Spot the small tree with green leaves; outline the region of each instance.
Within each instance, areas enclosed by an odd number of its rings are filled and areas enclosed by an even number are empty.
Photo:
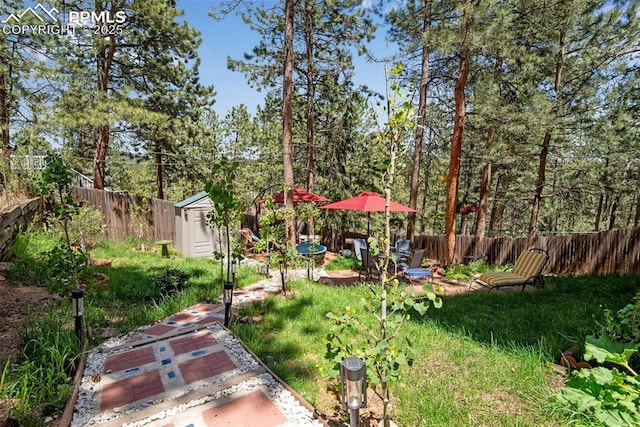
[[[269,251],[269,261],[277,262],[280,270],[282,281],[282,290],[286,295],[287,289],[286,281],[288,269],[296,257],[295,249],[290,247],[289,242],[286,236],[286,220],[293,216],[293,212],[289,209],[285,207],[277,209],[273,200],[270,195],[265,201],[265,212],[260,221],[263,240],[265,243],[264,249]],[[271,258],[271,253],[275,253],[275,257]]]
[[[382,183],[387,202],[384,236],[380,242],[373,238],[369,238],[369,248],[374,256],[379,256],[381,246],[383,255],[379,264],[380,278],[378,284],[369,284],[370,293],[362,299],[363,309],[361,313],[352,307],[347,307],[342,314],[327,313],[327,317],[336,323],[338,330],[327,337],[325,359],[332,363],[331,374],[337,374],[340,363],[347,356],[356,355],[362,357],[370,368],[367,372],[369,382],[383,403],[383,421],[385,427],[389,427],[391,420],[391,403],[389,389],[390,382],[400,379],[400,367],[412,364],[414,351],[411,343],[407,338],[405,348],[397,343],[400,328],[414,310],[422,316],[432,303],[438,309],[441,305],[441,300],[432,292],[425,292],[419,301],[415,298],[415,294],[395,277],[388,277],[387,273],[391,255],[390,247],[391,233],[389,204],[396,170],[396,161],[398,154],[405,149],[404,142],[409,139],[414,125],[413,105],[410,98],[397,83],[403,66],[399,64],[389,72],[392,76],[390,88],[393,93],[387,95],[387,123],[376,135],[376,145],[384,147],[388,157],[387,167],[382,179]],[[351,343],[344,336],[346,331],[355,328],[363,331],[366,338],[361,342]],[[372,313],[374,320],[373,326],[368,319]]]
[[[70,295],[72,289],[85,285],[90,278],[87,254],[83,249],[73,250],[71,236],[71,222],[80,210],[80,204],[74,202],[71,191],[72,175],[71,170],[60,156],[54,153],[49,153],[46,158],[46,165],[37,184],[37,189],[46,201],[45,222],[54,222],[63,229],[64,240],[61,244],[53,248],[47,255],[48,263],[50,270],[50,280],[47,287],[49,291],[64,296]]]
[[[230,161],[224,157],[219,160],[215,161],[213,165],[209,181],[205,184],[205,189],[212,201],[213,205],[213,209],[207,214],[207,218],[210,224],[217,227],[223,231],[226,243],[225,254],[225,258],[220,262],[224,271],[224,262],[226,259],[226,275],[223,270],[222,278],[227,282],[231,282],[231,263],[235,251],[232,251],[231,232],[231,228],[233,224],[239,222],[244,207],[235,195],[234,188],[239,163]]]
[[[140,246],[139,248],[141,252],[145,252],[147,248],[146,249],[145,241],[147,237],[149,229],[149,218],[148,198],[144,197],[140,197],[139,203],[135,201],[130,204],[132,225],[132,229],[139,241]]]

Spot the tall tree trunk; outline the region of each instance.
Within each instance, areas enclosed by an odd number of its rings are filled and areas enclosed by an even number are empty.
[[[429,171],[431,170],[431,159],[428,155],[425,166],[424,187],[423,197],[422,198],[420,212],[426,212],[428,200],[433,200],[435,199],[437,204],[437,198],[431,198],[429,197],[430,191],[430,175]],[[420,234],[422,235],[426,233],[426,222],[423,215],[420,221]],[[435,230],[432,231],[435,233]]]
[[[545,133],[539,157],[538,173],[534,197],[528,234],[528,247],[532,246],[537,233],[537,226],[542,196],[545,183],[545,176],[546,164],[552,136],[552,129],[550,126]],[[566,29],[561,29],[559,40],[559,50],[557,55],[554,84],[555,99],[555,104],[553,111],[555,117],[559,117],[559,110],[561,107],[561,96],[562,78],[564,63]]]
[[[459,68],[454,91],[455,109],[453,133],[450,152],[450,159],[447,183],[446,196],[445,231],[445,243],[446,247],[445,256],[445,264],[449,265],[453,264],[455,252],[455,221],[460,163],[461,152],[466,114],[465,89],[469,71],[469,50],[467,39],[471,22],[471,18],[466,9],[471,5],[471,0],[463,0],[463,6],[464,10],[462,19],[461,30],[461,37],[462,43],[459,54]]]
[[[527,246],[530,247],[533,245],[537,232],[537,225],[544,186],[545,185],[546,167],[547,158],[551,139],[551,130],[546,130],[539,156],[539,160],[536,184],[535,192],[533,201],[528,235]]]
[[[640,226],[640,196],[639,194],[636,198],[636,201],[635,214],[633,226],[635,227]]]
[[[314,119],[315,101],[314,65],[313,38],[314,25],[313,20],[313,11],[315,8],[315,1],[311,0],[307,0],[305,4],[305,34],[307,69],[306,68],[307,91],[306,114],[306,142],[307,146],[306,169],[306,186],[308,191],[313,192],[314,188],[314,131],[315,123]],[[315,234],[313,217],[307,218],[308,234],[312,236]]]
[[[2,164],[8,165],[0,173],[0,184],[4,185],[7,181],[11,172],[10,161],[11,152],[10,147],[10,118],[9,95],[9,91],[6,85],[5,75],[0,72],[0,130],[1,134],[0,141],[0,151],[2,154]],[[10,66],[4,56],[0,55],[0,64],[9,76],[10,74]],[[5,193],[6,198],[10,196]]]
[[[594,231],[598,232],[600,228],[600,224],[604,202],[604,195],[600,194],[598,201],[598,205],[596,210],[596,214],[594,222]]]
[[[294,213],[293,192],[294,179],[293,160],[293,143],[292,139],[293,127],[293,113],[292,109],[293,95],[293,45],[294,23],[294,0],[285,0],[285,19],[283,73],[283,173],[285,201],[286,208]],[[285,222],[286,232],[286,237],[291,245],[291,247],[295,247],[296,242],[295,215],[287,215]]]
[[[424,136],[424,126],[426,118],[427,90],[429,78],[429,42],[427,37],[431,24],[431,0],[424,0],[422,35],[422,50],[421,73],[417,116],[418,118],[418,126],[416,127],[413,159],[410,188],[409,206],[416,209],[417,205],[421,158]],[[412,212],[408,214],[406,238],[412,241],[415,234],[416,213]]]
[[[509,177],[504,174],[498,176],[496,182],[496,186],[493,199],[493,204],[490,221],[489,230],[491,235],[495,235],[496,231],[499,231],[503,229],[504,213],[506,207],[504,201],[509,185]]]
[[[156,180],[157,194],[157,198],[163,200],[164,198],[163,173],[162,145],[161,141],[157,141],[155,150],[156,154],[155,153],[156,169]]]
[[[9,91],[6,85],[7,80],[5,78],[5,74],[0,74],[0,130],[1,128],[0,148],[4,157],[8,159],[10,155],[10,118],[9,95]],[[7,60],[0,54],[0,64],[2,64],[2,68],[9,74],[10,65],[9,65]]]
[[[617,195],[614,199],[611,208],[611,213],[609,219],[608,230],[613,230],[614,228],[617,211],[619,204],[621,196]]]
[[[482,169],[482,174],[479,201],[479,204],[476,219],[476,236],[482,239],[485,235],[486,223],[488,204],[488,198],[490,190],[492,167],[492,161],[490,158]],[[496,64],[494,70],[494,84],[500,85],[502,75],[503,61],[502,56],[499,52],[497,53]],[[486,148],[490,149],[495,141],[497,132],[495,126],[491,125],[488,131],[486,143]]]
[[[97,52],[96,56],[97,62],[97,78],[98,86],[97,101],[99,104],[106,103],[108,99],[108,89],[109,75],[115,52],[115,40],[112,34],[108,39],[102,38],[96,39],[93,43],[107,43],[107,45],[97,47]],[[94,174],[94,188],[99,189],[104,189],[105,183],[106,157],[108,149],[110,136],[110,131],[108,122],[98,125],[97,138],[95,145],[93,164]],[[96,12],[101,12],[103,9],[96,4]]]
[[[490,186],[492,170],[492,161],[489,159],[482,169],[482,173],[480,193],[476,224],[476,235],[479,239],[485,237],[486,229],[486,224]]]
[[[98,129],[93,161],[94,177],[94,188],[99,189],[104,189],[105,184],[106,162],[106,158],[109,142],[109,125],[101,125]]]

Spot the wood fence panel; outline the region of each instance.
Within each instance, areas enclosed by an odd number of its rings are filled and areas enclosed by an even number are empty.
[[[606,274],[617,273],[621,274],[632,273],[640,274],[640,226],[630,229],[616,230],[594,233],[539,237],[534,240],[533,246],[546,250],[549,254],[549,261],[545,269],[546,274]],[[474,236],[456,236],[456,249],[453,262],[462,262],[466,256],[482,256],[488,264],[497,265],[513,264],[521,253],[527,249],[527,238],[517,238],[487,237],[480,239]],[[440,260],[444,259],[445,249],[445,236],[416,236],[413,243],[415,248],[426,248],[425,257]]]
[[[141,196],[124,193],[118,193],[101,190],[78,187],[73,187],[73,193],[75,201],[85,201],[102,212],[107,230],[107,236],[112,239],[121,239],[133,235],[139,237],[133,228],[132,205],[144,205],[146,200],[146,205],[142,210],[146,213],[147,229],[142,237],[147,239],[156,240],[175,240],[174,203],[170,201],[158,199],[147,199]]]

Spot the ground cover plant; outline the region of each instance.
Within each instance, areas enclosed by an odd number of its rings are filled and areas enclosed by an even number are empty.
[[[617,311],[628,303],[640,286],[639,276],[612,276],[594,277],[548,277],[546,288],[528,292],[479,292],[444,298],[442,309],[427,311],[424,317],[416,314],[402,331],[418,351],[412,367],[403,367],[402,381],[392,386],[394,421],[403,426],[485,425],[524,426],[567,425],[569,418],[550,403],[552,394],[563,384],[565,377],[554,372],[551,365],[565,348],[573,347],[581,348],[586,336],[596,331],[604,320],[602,306]],[[346,420],[346,414],[338,406],[336,380],[320,373],[327,370],[323,360],[325,336],[332,331],[331,324],[323,319],[326,313],[348,305],[361,310],[360,299],[368,290],[364,287],[332,287],[301,281],[294,284],[299,296],[293,299],[272,298],[259,305],[246,308],[243,314],[260,316],[262,320],[255,325],[239,324],[234,326],[233,331],[282,378],[330,418]]]

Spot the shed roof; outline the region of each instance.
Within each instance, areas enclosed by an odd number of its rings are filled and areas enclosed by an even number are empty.
[[[209,195],[206,191],[202,191],[182,201],[175,204],[176,207],[181,208],[182,208],[189,205],[194,203],[204,198],[209,196]]]

